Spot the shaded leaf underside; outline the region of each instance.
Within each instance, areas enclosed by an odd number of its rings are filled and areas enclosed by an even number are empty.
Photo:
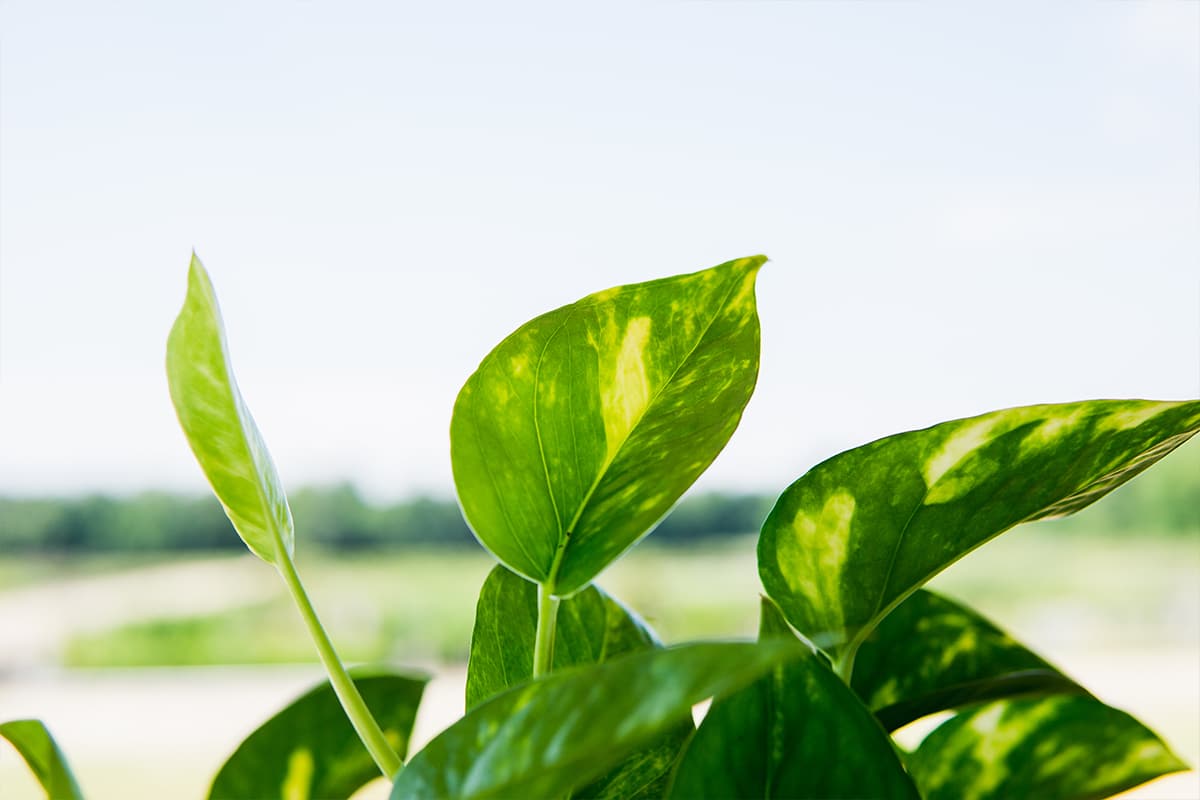
[[[981,616],[963,606],[932,592],[919,589],[888,615],[862,644],[855,661],[851,685],[888,731],[895,730],[919,718],[939,711],[1006,697],[1057,694],[1087,694],[1085,689]]]

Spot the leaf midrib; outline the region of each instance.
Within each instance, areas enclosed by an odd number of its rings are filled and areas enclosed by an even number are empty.
[[[726,309],[735,290],[744,276],[740,273],[736,273],[716,310],[706,323],[688,352],[679,362],[639,414],[618,446],[607,455],[591,485],[580,502],[570,523],[565,530],[560,527],[560,540],[555,559],[545,584],[552,587],[557,579],[559,570],[569,541],[580,519],[608,471],[645,417],[656,404],[665,390],[689,361],[706,338],[714,323]],[[540,436],[538,442],[541,450]],[[544,450],[542,456],[545,462]]]

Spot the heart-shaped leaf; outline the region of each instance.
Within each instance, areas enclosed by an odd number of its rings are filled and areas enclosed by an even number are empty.
[[[679,762],[670,796],[679,800],[711,798],[831,798],[836,797],[919,798],[888,737],[868,710],[816,653],[809,651],[806,657],[782,665],[747,688],[714,702]],[[763,599],[761,639],[795,639],[775,605]]]
[[[926,715],[971,704],[1010,697],[1058,694],[1087,694],[1086,690],[980,615],[948,599],[926,590],[919,590],[894,609],[864,641],[856,657],[852,686],[889,732]]]
[[[531,679],[537,620],[537,590],[535,584],[498,565],[490,572],[481,589],[471,643],[466,686],[466,703],[468,710],[488,699]],[[553,669],[558,670],[573,666],[601,663],[626,653],[658,646],[657,639],[642,620],[597,587],[590,586],[560,603],[557,615]]]
[[[835,456],[814,468],[785,491],[764,524],[758,550],[760,574],[767,591],[795,627],[832,655],[845,674],[861,641],[890,610],[937,573],[979,545],[1021,522],[1068,514],[1081,509],[1152,465],[1200,430],[1200,402],[1100,401],[1009,409],[889,437]]]
[[[806,656],[809,651],[796,642],[774,641],[763,643],[706,643],[632,653],[600,665],[563,670],[506,692],[475,708],[420,751],[398,775],[391,797],[395,800],[559,797],[596,779],[632,753],[662,735],[702,699],[738,690],[775,666]]]
[[[1163,775],[1188,769],[1153,732],[1129,715],[1088,696],[1061,696],[998,701],[952,717],[932,732],[907,759],[909,769],[925,800],[1004,800],[1008,798],[1037,798],[1041,800],[1091,800],[1107,797]]]
[[[167,350],[167,374],[172,401],[193,453],[239,535],[253,553],[271,564],[292,555],[294,538],[292,517],[282,485],[262,437],[240,393],[229,358],[223,324],[211,281],[199,259],[193,255],[189,271],[187,297],[169,335]]]
[[[537,590],[534,584],[499,565],[492,570],[481,589],[472,638],[466,688],[468,710],[495,695],[531,680],[537,621]],[[554,670],[606,662],[623,654],[658,647],[658,640],[642,620],[593,584],[561,602],[558,612],[553,661]],[[628,757],[596,782],[573,793],[575,800],[614,798],[662,797],[665,782],[683,745],[694,730],[690,713],[685,713],[678,724],[658,742]]]
[[[27,719],[10,721],[0,724],[0,736],[8,740],[23,758],[46,793],[48,800],[83,800],[83,796],[65,757],[47,728],[40,720]]]
[[[757,257],[730,262],[702,272],[606,290],[538,317],[511,334],[487,356],[459,393],[451,423],[451,458],[457,490],[466,518],[480,540],[510,569],[548,587],[551,594],[565,596],[583,587],[614,559],[647,533],[713,460],[731,436],[755,385],[759,360],[759,332],[754,295],[755,275],[765,259]]]
[[[343,800],[380,775],[378,767],[355,732],[330,684],[326,681],[302,695],[250,734],[220,768],[209,791],[208,800],[239,800],[253,798],[288,800],[298,797]],[[427,678],[359,668],[352,671],[354,683],[396,754],[403,759]]]

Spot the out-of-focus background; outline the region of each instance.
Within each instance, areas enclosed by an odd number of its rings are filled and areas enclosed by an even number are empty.
[[[1103,397],[1186,398],[1200,392],[1200,3],[1076,5],[666,2],[653,4],[109,3],[7,1],[0,6],[0,719],[38,715],[52,726],[91,798],[201,797],[216,766],[252,727],[322,674],[276,576],[245,553],[207,491],[173,418],[162,368],[166,333],[179,306],[192,247],[207,263],[221,298],[241,384],[293,496],[299,565],[344,657],[422,668],[436,675],[417,738],[432,736],[461,710],[462,675],[477,590],[491,563],[462,523],[453,499],[446,433],[455,393],[488,349],[527,318],[604,287],[693,270],[759,251],[772,257],[758,284],[764,346],[759,387],[730,446],[660,529],[600,579],[670,640],[750,634],[758,593],[753,534],[780,490],[820,459],[883,435],[1012,405]],[[1143,718],[1192,764],[1200,763],[1200,447],[1192,444],[1077,518],[1016,529],[950,568],[934,586],[972,603],[1110,702]],[[0,797],[38,796],[16,755],[0,746]],[[1135,791],[1138,797],[1200,797],[1195,771]]]

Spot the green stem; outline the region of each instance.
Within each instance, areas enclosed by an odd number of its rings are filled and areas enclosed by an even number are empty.
[[[290,557],[283,555],[279,560],[277,566],[297,606],[312,637],[336,695],[359,737],[387,780],[393,780],[401,768],[403,762],[390,745],[341,662],[306,593]]]
[[[550,672],[552,668],[557,613],[560,601],[557,597],[552,596],[544,584],[538,584],[538,615],[535,640],[533,667],[533,677],[537,678]]]

